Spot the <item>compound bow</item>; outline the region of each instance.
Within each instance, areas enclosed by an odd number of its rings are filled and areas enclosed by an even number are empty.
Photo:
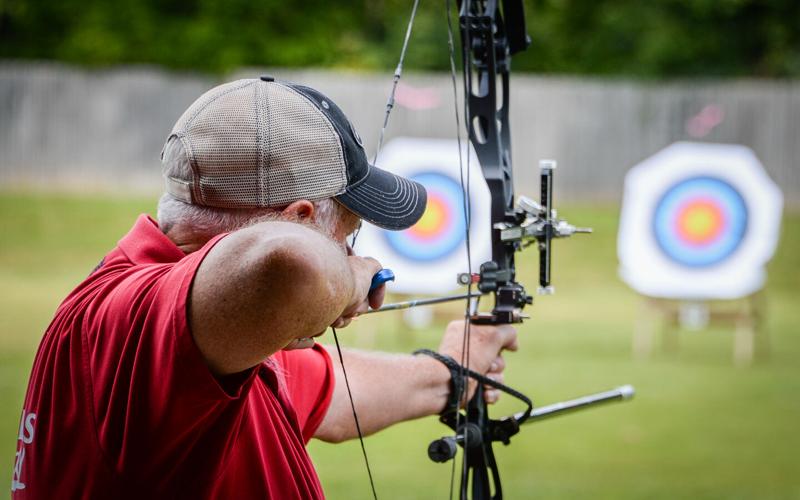
[[[464,87],[464,116],[470,142],[475,150],[491,195],[491,224],[492,260],[481,264],[478,274],[463,273],[458,280],[469,289],[462,295],[386,305],[377,311],[391,310],[461,299],[467,299],[464,346],[465,356],[461,361],[462,384],[453,384],[466,391],[468,377],[477,380],[477,389],[462,411],[452,407],[441,415],[439,419],[456,433],[431,442],[428,451],[429,457],[438,463],[454,459],[459,445],[464,449],[460,495],[462,499],[502,499],[502,485],[492,446],[497,440],[507,445],[523,424],[607,402],[631,399],[634,389],[629,386],[535,409],[530,399],[517,391],[472,372],[468,366],[469,324],[520,324],[527,316],[521,311],[534,300],[522,284],[516,281],[515,254],[534,242],[539,250],[539,294],[553,294],[550,272],[552,239],[592,230],[573,226],[559,218],[553,206],[553,176],[556,164],[553,160],[540,161],[541,203],[521,196],[514,202],[513,177],[509,115],[509,82],[511,57],[531,44],[526,30],[522,0],[458,0]],[[483,394],[487,385],[511,395],[528,405],[524,411],[499,419],[490,419]],[[415,0],[386,112],[378,146],[380,150],[391,110],[419,0]],[[462,187],[464,191],[467,249],[469,255],[470,210],[468,196],[468,176],[465,184],[462,163]],[[478,312],[476,298],[484,294],[494,294],[494,308],[489,312]],[[447,10],[453,84],[456,80],[450,5],[448,0]],[[460,134],[459,115],[456,111],[460,153]],[[477,286],[479,293],[472,293],[472,284]]]

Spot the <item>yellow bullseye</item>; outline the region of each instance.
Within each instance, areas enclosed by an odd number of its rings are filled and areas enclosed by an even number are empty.
[[[723,228],[724,224],[724,219],[719,207],[712,203],[707,201],[699,201],[693,203],[686,207],[679,215],[679,233],[684,240],[694,244],[706,244],[713,240],[719,235]]]
[[[431,197],[428,201],[426,209],[419,221],[411,228],[411,232],[423,237],[432,235],[442,230],[447,218],[447,211],[442,201],[437,198]]]
[[[712,210],[711,211],[708,207],[700,206],[689,212],[686,218],[686,228],[688,233],[696,237],[702,237],[707,235],[712,232],[717,221]]]

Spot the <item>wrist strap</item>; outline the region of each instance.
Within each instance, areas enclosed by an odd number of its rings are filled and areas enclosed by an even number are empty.
[[[451,375],[450,392],[446,406],[440,415],[445,415],[452,412],[458,412],[461,406],[459,399],[465,392],[466,377],[471,378],[485,385],[498,389],[523,401],[531,407],[533,404],[529,398],[520,392],[470,369],[464,367],[458,363],[451,357],[429,349],[420,349],[413,351],[413,355],[423,354],[431,357],[443,363],[449,370]]]
[[[450,382],[450,391],[445,408],[442,410],[441,414],[445,414],[458,411],[460,407],[459,401],[459,397],[465,393],[465,386],[464,368],[451,357],[429,349],[418,349],[411,354],[415,355],[422,354],[432,357],[446,366],[450,372],[451,377]]]

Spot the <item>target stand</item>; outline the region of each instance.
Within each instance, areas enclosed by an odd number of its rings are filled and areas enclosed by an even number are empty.
[[[782,206],[782,194],[749,148],[737,145],[680,142],[669,146],[632,168],[626,176],[618,245],[621,278],[642,296],[633,336],[633,353],[636,358],[645,358],[652,353],[655,335],[660,333],[664,351],[677,351],[679,332],[726,325],[734,329],[734,359],[737,364],[750,364],[756,355],[765,357],[769,350],[764,324],[763,287],[766,280],[765,267],[777,246]]]
[[[658,337],[661,352],[668,354],[675,354],[679,351],[680,335],[688,333],[701,334],[712,328],[724,327],[734,330],[733,345],[733,361],[738,366],[749,366],[756,360],[764,361],[769,358],[770,350],[768,333],[763,324],[765,297],[762,291],[743,298],[725,301],[683,301],[641,296],[633,336],[632,346],[635,359],[645,360],[651,357]]]

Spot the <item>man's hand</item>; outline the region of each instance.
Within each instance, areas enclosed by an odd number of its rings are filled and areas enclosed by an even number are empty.
[[[472,370],[485,375],[494,380],[502,383],[504,379],[503,374],[505,363],[501,352],[505,350],[516,351],[518,347],[518,342],[516,330],[512,325],[469,325],[470,331],[469,360],[462,359],[462,350],[466,324],[462,321],[452,321],[447,327],[439,348],[439,352],[449,356],[458,362],[467,365]],[[495,403],[501,394],[499,390],[486,387],[485,396],[486,403]],[[470,378],[467,399],[471,399],[476,387],[476,382]]]
[[[379,308],[383,302],[385,291],[384,284],[373,290],[369,290],[372,278],[382,267],[377,260],[367,257],[358,257],[352,254],[347,257],[352,274],[354,286],[352,296],[345,311],[330,326],[334,328],[343,328],[349,325],[355,317],[367,311],[370,307]],[[314,338],[323,335],[323,331],[311,337],[295,339],[282,349],[287,350],[302,349],[314,347],[315,342]]]
[[[353,318],[368,311],[370,307],[377,308],[382,305],[385,293],[385,286],[382,285],[371,291],[370,288],[373,276],[382,268],[381,264],[374,258],[349,255],[347,259],[352,273],[354,286],[352,295],[347,307],[342,314],[331,326],[335,328],[342,328],[347,326]]]
[[[438,414],[445,407],[450,391],[450,372],[442,363],[428,356],[393,355],[344,349],[344,363],[347,367],[353,393],[359,395],[354,402],[359,419],[362,434],[369,435],[398,422]],[[517,350],[517,334],[513,327],[507,325],[495,326],[471,325],[470,369],[502,382],[505,364],[501,355],[502,350]],[[332,351],[331,356],[335,369],[336,382],[330,406],[315,436],[326,441],[338,442],[359,436],[353,421],[351,406],[343,380],[344,372],[336,354]],[[462,342],[464,330],[464,321],[457,321],[449,324],[444,334],[439,351],[461,363]],[[499,396],[498,391],[487,388],[485,396],[487,402],[494,403]],[[475,389],[475,384],[470,382],[470,398]]]

